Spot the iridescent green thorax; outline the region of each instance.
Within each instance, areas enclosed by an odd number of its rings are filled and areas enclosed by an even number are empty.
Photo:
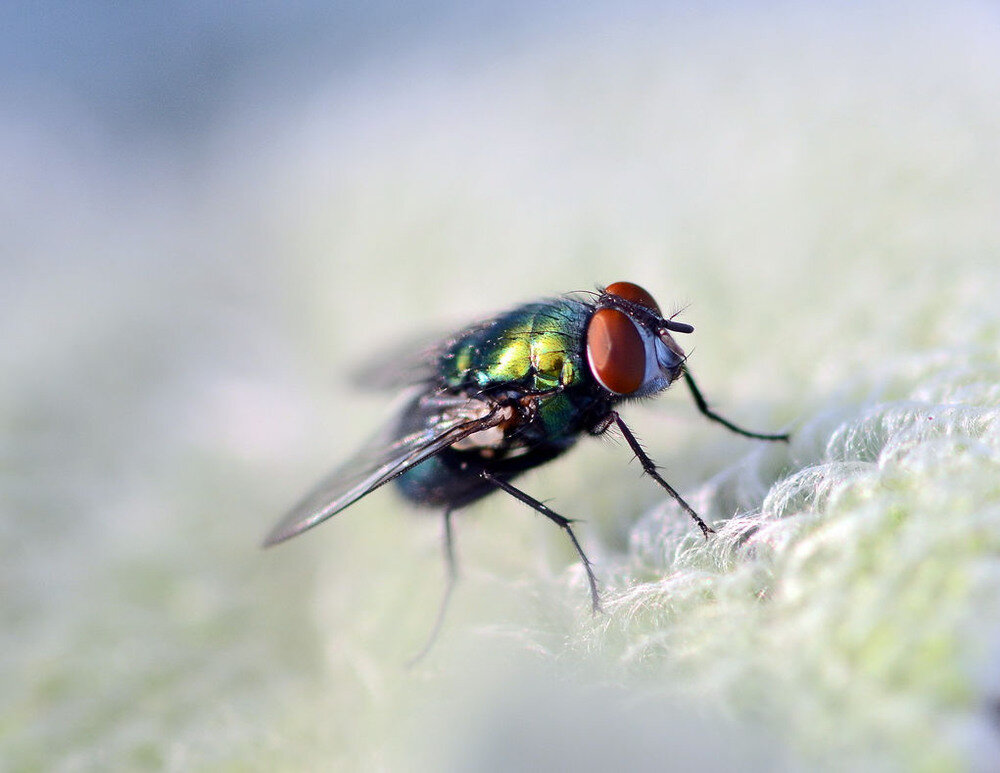
[[[579,416],[582,391],[589,393],[592,380],[588,378],[584,349],[585,326],[592,309],[583,302],[568,298],[558,298],[547,302],[529,304],[510,311],[466,332],[445,351],[441,365],[446,386],[455,390],[495,391],[508,388],[532,392],[540,392],[563,387],[563,393],[545,397],[539,404],[540,417],[549,431],[557,435],[579,429],[573,425]]]
[[[536,391],[549,390],[561,385],[567,387],[577,384],[583,377],[584,364],[582,343],[589,307],[576,300],[561,298],[550,302],[529,304],[510,311],[466,332],[447,349],[442,362],[446,383],[452,388],[478,387],[484,389],[507,386]]]

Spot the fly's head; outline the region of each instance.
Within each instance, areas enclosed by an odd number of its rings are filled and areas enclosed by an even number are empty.
[[[671,332],[688,333],[694,331],[692,326],[663,317],[657,303],[645,289],[630,282],[616,282],[606,287],[600,294],[586,328],[586,352],[589,369],[599,384],[616,398],[632,398],[648,396],[663,390],[682,374],[685,352],[672,337]]]

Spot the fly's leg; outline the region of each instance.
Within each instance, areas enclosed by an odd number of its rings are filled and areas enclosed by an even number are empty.
[[[683,376],[699,411],[710,420],[717,422],[737,434],[750,438],[772,441],[778,441],[789,442],[790,434],[767,434],[751,432],[736,425],[711,410],[706,401],[689,372],[684,368]]]
[[[656,465],[644,450],[639,442],[620,416],[616,411],[611,411],[608,422],[600,427],[599,431],[607,429],[611,423],[616,424],[641,465],[645,474],[649,475],[662,487],[667,491],[698,525],[706,539],[709,533],[715,533],[688,504],[673,487],[660,476]]]
[[[581,560],[585,569],[589,585],[594,614],[601,611],[598,587],[591,563],[584,552],[571,527],[573,521],[554,512],[544,504],[507,482],[484,470],[480,470],[479,474],[483,479],[517,499],[548,518],[566,532]]]
[[[414,666],[428,654],[438,637],[443,626],[446,613],[457,578],[458,573],[453,544],[452,523],[452,510],[449,508],[444,511],[443,546],[447,573],[445,591],[433,626],[426,642],[419,652],[406,662],[408,667]]]

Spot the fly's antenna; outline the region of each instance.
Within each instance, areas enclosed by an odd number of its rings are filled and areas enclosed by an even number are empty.
[[[665,318],[664,321],[666,329],[674,332],[685,333],[691,333],[694,331],[694,327],[688,324],[675,321],[676,317],[686,311],[690,304],[686,304],[686,305],[675,311],[669,318]]]
[[[680,333],[690,333],[694,332],[694,327],[690,324],[678,322],[672,318],[664,320],[663,327],[667,330]]]

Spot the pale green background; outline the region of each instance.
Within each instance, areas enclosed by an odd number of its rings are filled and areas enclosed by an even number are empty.
[[[112,100],[95,109],[84,81],[61,92],[24,75],[0,121],[3,233],[0,239],[0,591],[0,757],[6,770],[363,770],[654,769],[999,769],[1000,654],[1000,15],[992,4],[887,4],[826,9],[720,3],[703,10],[546,11],[488,35],[489,17],[435,32],[433,22],[345,65],[248,66],[171,129],[142,123]],[[591,617],[581,570],[561,533],[518,503],[495,496],[456,520],[462,579],[440,641],[419,668],[403,667],[427,635],[443,585],[438,518],[412,516],[387,489],[305,537],[265,553],[257,543],[289,504],[381,422],[389,397],[352,391],[347,375],[392,344],[533,298],[622,279],[638,281],[695,327],[690,365],[717,409],[754,429],[792,428],[790,448],[744,441],[702,420],[681,388],[625,413],[667,476],[721,532],[708,545],[632,462],[622,443],[595,440],[523,479],[523,488],[575,518],[602,585],[607,615]]]

